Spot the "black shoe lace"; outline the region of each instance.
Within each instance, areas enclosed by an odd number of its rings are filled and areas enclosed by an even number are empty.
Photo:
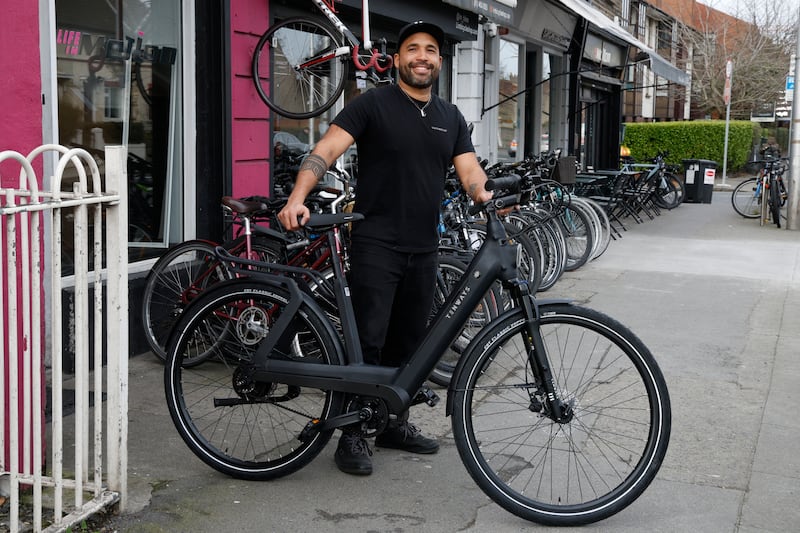
[[[349,447],[350,454],[355,456],[366,455],[372,456],[372,450],[370,449],[366,440],[356,435],[347,435],[345,438],[346,443]]]
[[[398,430],[402,435],[403,440],[405,440],[413,438],[420,434],[420,429],[413,424],[406,422],[398,426]]]

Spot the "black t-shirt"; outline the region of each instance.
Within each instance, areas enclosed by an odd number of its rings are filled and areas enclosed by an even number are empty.
[[[464,117],[456,107],[434,95],[423,116],[419,113],[425,102],[412,102],[398,85],[392,85],[371,90],[350,102],[333,122],[354,137],[357,143],[359,170],[354,210],[365,215],[364,220],[354,224],[352,235],[353,241],[370,240],[404,252],[423,252],[436,250],[438,243],[437,227],[445,177],[454,157],[474,150]]]

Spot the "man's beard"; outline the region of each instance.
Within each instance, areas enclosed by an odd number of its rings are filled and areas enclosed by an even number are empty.
[[[439,73],[438,69],[434,66],[429,76],[423,79],[416,77],[412,71],[412,64],[407,64],[401,66],[398,70],[401,80],[411,87],[419,89],[426,89],[432,86],[434,82],[437,78]]]

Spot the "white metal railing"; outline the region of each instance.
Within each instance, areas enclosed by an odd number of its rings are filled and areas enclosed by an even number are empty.
[[[125,508],[127,479],[128,282],[127,265],[127,197],[126,148],[119,146],[106,146],[103,177],[95,159],[85,150],[44,144],[26,156],[14,151],[0,151],[0,161],[6,170],[15,160],[21,167],[18,187],[9,187],[10,180],[4,175],[0,190],[0,252],[4,260],[0,268],[0,356],[0,390],[5,408],[0,410],[0,487],[7,491],[10,502],[6,526],[9,530],[62,531],[102,509],[118,502]],[[74,318],[62,324],[62,252],[72,254],[74,265]],[[40,190],[33,166],[40,158],[58,158],[49,190]],[[65,374],[63,367],[64,338],[74,345],[74,375]],[[62,222],[67,215],[73,219],[72,246],[64,245]],[[63,410],[65,396],[74,391],[74,413]],[[72,192],[61,190],[72,181]],[[51,415],[46,417],[46,402]],[[46,392],[52,390],[49,403]]]

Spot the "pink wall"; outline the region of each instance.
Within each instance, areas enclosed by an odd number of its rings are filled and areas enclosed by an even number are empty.
[[[25,155],[42,144],[42,124],[41,83],[38,2],[26,1],[22,2],[4,2],[4,15],[0,24],[0,107],[0,150],[15,150]],[[0,174],[4,186],[8,184],[8,179],[13,177],[13,183],[18,183],[19,165],[7,163],[0,165]],[[41,172],[41,168],[36,168],[38,176]]]
[[[41,82],[38,2],[4,2],[4,15],[0,24],[0,102],[0,151],[13,150],[25,156],[43,143],[42,126]],[[0,183],[5,187],[17,188],[19,184],[20,165],[15,161],[0,162]],[[11,454],[9,445],[10,413],[8,391],[4,391],[2,400],[5,411],[3,431],[6,437],[3,451],[5,464],[9,464]],[[23,369],[24,351],[31,339],[21,333],[22,316],[19,316],[20,329],[16,335],[18,368]],[[4,280],[8,281],[16,277],[6,270],[6,250],[0,250]],[[24,442],[19,449],[19,466],[26,472],[32,472],[32,464],[24,464]],[[3,349],[4,357],[2,363],[7,377],[10,362],[8,344]],[[34,407],[44,411],[44,399],[27,398]],[[37,177],[42,175],[41,157],[33,164]],[[19,392],[19,413],[23,412],[25,393]],[[4,290],[0,305],[7,306],[6,295]],[[6,232],[5,218],[0,225],[0,231]],[[21,288],[21,272],[17,271],[16,278]],[[0,342],[8,343],[8,339],[0,339]]]
[[[253,51],[261,35],[269,25],[269,2],[265,0],[231,0],[231,41],[230,52],[231,56],[232,142],[232,195],[239,197],[258,194],[268,196],[270,192],[269,181],[269,162],[272,151],[269,135],[269,109],[260,99],[255,89],[250,73]]]

